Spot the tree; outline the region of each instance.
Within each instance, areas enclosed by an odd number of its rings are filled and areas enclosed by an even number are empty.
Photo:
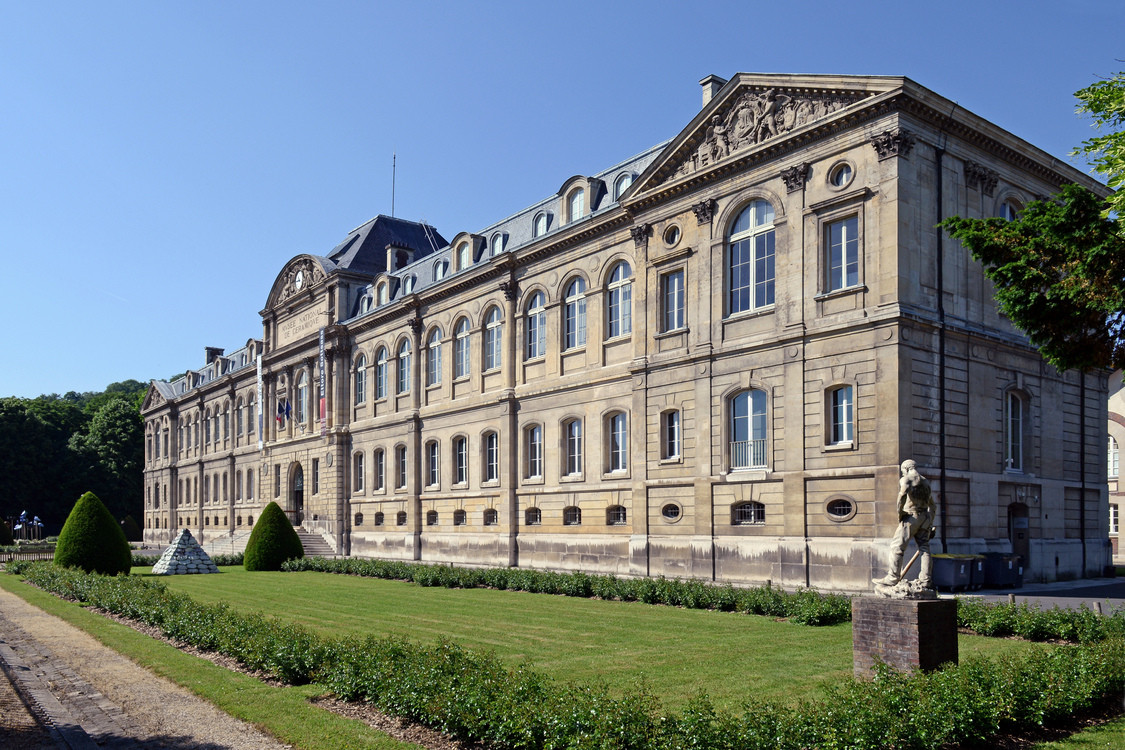
[[[270,502],[264,509],[253,528],[244,553],[243,566],[247,571],[272,570],[279,570],[282,563],[288,559],[304,557],[303,547],[299,538],[285,514],[275,502]]]
[[[76,503],[65,523],[57,541],[54,560],[56,564],[65,567],[77,567],[85,571],[113,575],[130,572],[132,555],[130,546],[121,527],[98,497],[93,492],[86,492]]]
[[[1106,202],[1085,188],[1066,184],[1055,199],[1031,202],[1017,220],[948,218],[941,225],[969,249],[996,287],[996,297],[1003,313],[1025,332],[1049,363],[1059,369],[1125,368],[1125,238],[1116,221],[1105,217]]]
[[[1016,220],[948,218],[940,225],[969,249],[994,284],[1000,309],[1026,334],[1048,362],[1060,370],[1125,369],[1125,223],[1125,190],[1104,199],[1077,185],[1064,185],[1059,194],[1047,200],[1031,202]],[[1074,153],[1091,158],[1095,171],[1105,176],[1111,189],[1125,187],[1125,101],[1125,72],[1076,92],[1079,113],[1093,115],[1095,127],[1118,129],[1085,141]]]
[[[1084,141],[1073,153],[1089,158],[1095,171],[1104,176],[1109,187],[1119,192],[1109,198],[1106,216],[1114,212],[1119,220],[1125,219],[1125,175],[1125,73],[1120,72],[1110,78],[1099,81],[1075,93],[1079,100],[1078,113],[1092,115],[1096,128],[1115,128],[1116,130]]]
[[[111,499],[109,503],[111,512],[118,517],[141,511],[143,502],[142,490],[144,454],[143,419],[130,397],[118,396],[105,402],[92,417],[85,430],[72,436],[69,447],[83,460],[88,478],[97,482],[103,495]]]

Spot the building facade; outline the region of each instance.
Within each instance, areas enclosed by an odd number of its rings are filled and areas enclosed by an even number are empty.
[[[1118,371],[1111,376],[1109,384],[1108,417],[1107,476],[1109,485],[1108,512],[1108,532],[1113,560],[1117,564],[1125,564],[1125,551],[1120,544],[1121,507],[1125,504],[1123,500],[1125,493],[1120,485],[1119,479],[1120,447],[1125,439],[1125,389],[1123,381],[1125,373]]]
[[[143,406],[147,432],[145,538],[160,543],[184,526],[205,539],[244,538],[261,508],[273,499],[306,531],[320,533],[338,554],[428,561],[860,590],[884,572],[901,460],[911,456],[934,485],[939,506],[938,541],[948,551],[1015,551],[1032,581],[1099,574],[1109,562],[1105,439],[1107,376],[1054,371],[998,311],[979,264],[934,226],[945,216],[1009,216],[1068,181],[1105,191],[1085,175],[904,77],[743,75],[703,79],[703,108],[674,138],[596,175],[569,177],[552,196],[483,230],[444,237],[426,225],[378,215],[323,256],[299,255],[281,267],[261,313],[264,333],[231,355],[209,348],[204,367],[170,383],[154,381]]]

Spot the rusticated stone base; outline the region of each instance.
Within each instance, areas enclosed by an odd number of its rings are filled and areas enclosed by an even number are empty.
[[[858,677],[870,676],[877,659],[900,671],[909,671],[914,669],[933,670],[945,663],[958,661],[956,602],[950,599],[926,600],[902,600],[868,597],[854,597],[852,607],[854,673]]]

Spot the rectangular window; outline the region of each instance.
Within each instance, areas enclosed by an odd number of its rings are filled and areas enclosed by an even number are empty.
[[[842,386],[831,391],[830,409],[831,423],[830,443],[834,445],[853,443],[854,434],[853,390],[851,386]]]
[[[1022,460],[1023,430],[1023,402],[1020,396],[1013,392],[1009,392],[1006,397],[1005,418],[1005,469],[1010,471],[1021,472],[1023,468]]]
[[[681,454],[681,436],[680,411],[669,411],[664,414],[663,421],[663,433],[664,454],[663,458],[667,459],[678,458]]]
[[[362,493],[364,490],[365,477],[364,454],[361,452],[355,454],[354,459],[354,493]]]
[[[859,261],[858,216],[852,216],[847,218],[829,223],[826,232],[828,256],[827,266],[828,270],[827,291],[833,291],[859,285]]]
[[[252,469],[247,469],[247,499],[254,499],[254,474]]]
[[[312,490],[313,494],[319,494],[319,459],[315,458],[312,461]]]
[[[374,489],[380,491],[384,489],[385,476],[384,453],[381,449],[374,452],[373,479]]]
[[[1119,506],[1115,504],[1111,504],[1109,507],[1109,534],[1119,534]]]
[[[247,430],[248,434],[254,434],[256,429],[255,410],[255,406],[253,402],[248,403],[248,428]]]
[[[454,484],[465,484],[467,481],[467,440],[463,438],[456,438],[454,441]]]
[[[679,270],[661,276],[662,328],[664,332],[682,329],[685,323],[684,316],[685,297],[684,292],[684,270]]]
[[[274,484],[275,486],[274,497],[280,497],[281,491],[281,466],[276,463],[274,474]]]

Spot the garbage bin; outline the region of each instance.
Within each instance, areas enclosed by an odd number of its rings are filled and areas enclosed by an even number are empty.
[[[989,587],[1022,587],[1022,581],[1023,569],[1018,555],[1003,553],[986,553],[985,558],[985,585]]]
[[[980,590],[985,584],[985,555],[971,555],[970,566],[970,588],[973,590]]]
[[[933,581],[935,588],[953,591],[968,589],[971,582],[972,555],[936,554],[933,557]]]

